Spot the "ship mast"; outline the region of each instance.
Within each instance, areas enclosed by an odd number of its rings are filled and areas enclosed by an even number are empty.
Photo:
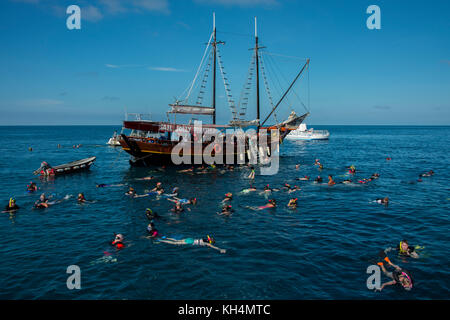
[[[260,105],[259,86],[259,55],[258,51],[260,47],[258,45],[257,25],[257,19],[255,16],[255,46],[254,51],[255,49],[256,67],[256,103],[257,113],[258,127],[259,129],[260,113]]]
[[[215,12],[213,12],[213,41],[211,44],[213,48],[213,91],[212,102],[212,106],[214,110],[213,117],[213,124],[216,124],[216,71],[217,51],[217,45],[220,44],[224,44],[224,42],[222,41],[217,41],[216,34],[215,16]]]
[[[213,117],[213,124],[216,124],[216,59],[217,51],[216,47],[217,43],[216,38],[215,15],[215,13],[213,13],[213,44],[212,42],[213,50],[213,89],[212,106],[214,110]]]

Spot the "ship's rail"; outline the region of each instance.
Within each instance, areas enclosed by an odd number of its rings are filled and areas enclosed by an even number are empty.
[[[308,129],[310,130],[303,131],[297,130],[291,131],[290,135],[294,135],[307,136],[314,135],[329,136],[329,131],[327,130],[322,130]]]
[[[152,117],[151,113],[126,113],[125,116],[125,120],[128,121],[152,121]]]

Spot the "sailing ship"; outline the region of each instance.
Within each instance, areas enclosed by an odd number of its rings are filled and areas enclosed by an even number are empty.
[[[260,113],[260,83],[261,73],[263,74],[267,92],[269,90],[262,62],[261,47],[259,43],[257,28],[257,21],[255,16],[255,26],[253,54],[246,85],[246,90],[250,87],[253,80],[253,74],[256,74],[256,119],[250,120],[245,120],[246,111],[249,100],[247,92],[242,95],[238,105],[239,112],[232,97],[229,82],[220,56],[219,47],[224,41],[218,41],[216,35],[215,16],[213,13],[213,29],[206,47],[204,54],[191,85],[187,88],[188,92],[184,100],[176,100],[174,104],[169,104],[169,110],[167,114],[168,121],[159,121],[143,120],[140,116],[132,120],[124,119],[123,128],[132,130],[130,134],[121,133],[119,141],[122,148],[131,155],[130,164],[140,166],[174,164],[172,160],[172,153],[176,145],[180,143],[188,144],[182,151],[183,155],[191,159],[190,164],[194,163],[194,158],[198,159],[199,148],[195,144],[201,143],[200,154],[210,145],[210,154],[213,156],[219,153],[228,159],[233,158],[235,163],[254,163],[250,151],[256,145],[256,149],[270,156],[273,151],[271,146],[275,138],[280,145],[286,136],[298,127],[309,114],[308,111],[299,117],[293,110],[286,120],[272,125],[266,125],[267,121],[276,111],[296,82],[309,67],[309,58],[302,66],[300,70],[276,103],[270,98],[271,112],[261,121]],[[216,99],[217,69],[219,69],[224,83],[227,102],[231,109],[232,119],[228,124],[216,124]],[[176,115],[207,116],[212,118],[212,124],[202,124],[200,131],[196,130],[195,123],[192,118],[188,123],[177,123]],[[248,137],[245,141],[244,152],[235,139],[236,130],[244,131],[252,128],[256,133],[257,138],[250,141]],[[210,69],[212,74],[212,105],[203,105],[203,98]],[[200,91],[195,104],[187,102],[199,77],[199,73],[202,67],[205,72],[199,86]],[[219,132],[222,140],[230,144],[215,145],[216,138],[212,132]],[[185,142],[179,135],[180,130],[191,138]],[[259,146],[264,139],[265,144],[263,149]],[[273,135],[274,129],[279,134]],[[173,114],[173,121],[169,118]]]

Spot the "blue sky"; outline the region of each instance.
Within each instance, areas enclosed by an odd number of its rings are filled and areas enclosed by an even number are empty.
[[[253,17],[257,15],[260,40],[268,52],[311,59],[309,75],[310,111],[309,124],[351,124],[450,125],[450,1],[409,1],[349,0],[345,1],[243,0],[70,0],[3,0],[0,4],[0,125],[33,124],[121,124],[125,107],[130,112],[151,112],[155,118],[164,115],[168,104],[181,94],[192,80],[212,30],[212,11],[216,12],[218,38],[227,42],[220,48],[230,80],[233,94],[238,100],[247,73],[253,42]],[[81,6],[82,30],[67,30],[65,9],[72,4]],[[273,56],[287,80],[291,79],[301,66],[302,60]],[[369,30],[366,26],[366,8],[373,3],[381,8],[381,30]],[[231,117],[219,80],[218,122],[227,122]],[[305,76],[294,89],[303,102],[307,103],[308,82]],[[269,108],[267,101],[263,100],[263,115]],[[304,111],[300,105],[293,105],[298,114]],[[288,115],[287,109],[280,111],[280,117]]]

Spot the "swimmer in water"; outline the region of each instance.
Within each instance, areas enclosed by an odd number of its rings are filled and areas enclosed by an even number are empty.
[[[323,180],[321,176],[318,176],[314,181],[314,183],[322,183],[323,181]]]
[[[432,170],[429,171],[425,173],[420,174],[420,177],[429,177],[433,175],[434,175],[434,171]]]
[[[270,199],[266,205],[262,206],[254,207],[250,206],[246,206],[246,208],[256,211],[258,211],[270,208],[275,208],[276,206],[276,200],[274,199]]]
[[[34,208],[48,208],[50,204],[49,205],[49,200],[45,195],[45,193],[43,193],[42,195],[41,193],[39,200],[36,201],[34,205]]]
[[[130,186],[128,191],[124,194],[128,196],[135,197],[137,195],[135,190],[134,188]]]
[[[376,203],[381,204],[383,204],[387,206],[389,203],[389,198],[387,197],[383,198],[378,198],[374,201],[376,201]]]
[[[151,239],[155,238],[159,236],[158,230],[155,227],[153,222],[150,222],[147,227],[147,231],[149,234],[150,235],[145,238]]]
[[[154,188],[150,191],[158,193],[158,195],[160,195],[164,193],[164,188],[163,190],[162,183],[160,182],[158,182],[155,187],[156,188]]]
[[[356,169],[354,165],[351,165],[349,168],[349,173],[351,174],[355,174],[356,173]]]
[[[300,164],[296,164],[295,168],[297,171],[300,167]]]
[[[377,263],[380,267],[386,276],[392,279],[392,281],[387,282],[381,285],[380,289],[375,290],[382,291],[384,287],[391,285],[398,285],[404,288],[405,290],[410,291],[413,287],[413,280],[410,272],[392,263],[385,253],[381,250],[380,255],[383,261]],[[395,270],[389,273],[386,269],[387,266],[392,266]]]
[[[267,202],[269,203],[264,206],[260,207],[262,209],[268,208],[272,208],[276,207],[276,201],[275,199],[271,199]]]
[[[315,161],[313,165],[320,165],[320,160],[319,159],[315,159]]]
[[[352,182],[352,180],[350,179],[346,179],[341,182],[339,183],[346,184],[351,184]]]
[[[79,203],[83,203],[87,201],[85,198],[84,194],[82,193],[80,193],[79,195],[78,193],[77,200]]]
[[[293,186],[295,187],[291,187],[288,191],[288,193],[297,192],[295,191],[301,190],[301,188],[297,186]]]
[[[184,208],[182,206],[180,202],[176,202],[175,206],[173,206],[175,207],[171,209],[171,211],[177,214],[184,212]]]
[[[146,197],[150,195],[148,194],[138,195],[133,187],[130,186],[128,191],[124,194],[127,196],[134,198]]]
[[[257,191],[257,188],[252,186],[248,187],[250,188],[244,189],[240,192],[244,193],[247,193]]]
[[[419,256],[417,252],[415,251],[415,247],[408,244],[407,240],[402,240],[397,247],[393,248],[392,247],[388,248],[384,251],[386,253],[393,250],[397,250],[399,255],[409,257],[415,258],[415,259],[419,258]]]
[[[125,246],[123,242],[124,240],[124,236],[121,234],[117,234],[116,236],[115,234],[115,238],[111,243],[111,245],[118,249],[123,249]]]
[[[140,181],[144,180],[145,181],[154,179],[154,177],[152,176],[148,176],[150,177],[137,178],[134,180],[140,180]]]
[[[125,184],[96,184],[97,189],[98,188],[109,187],[119,187],[127,185]]]
[[[11,198],[10,199],[7,206],[5,206],[5,210],[3,211],[4,213],[9,212],[13,212],[17,211],[20,208],[16,203],[15,199]]]
[[[310,180],[310,177],[309,176],[305,176],[303,177],[297,178],[297,180],[306,181]]]
[[[293,209],[297,208],[297,204],[298,198],[292,198],[291,200],[290,198],[288,205],[287,205],[288,207]]]
[[[331,186],[336,184],[337,183],[333,180],[332,175],[329,175],[328,178],[328,185]]]
[[[255,177],[255,170],[253,166],[251,168],[251,172],[248,177],[248,179],[252,179],[252,181]]]
[[[373,173],[371,177],[369,178],[372,179],[378,179],[380,175],[377,173]]]
[[[217,213],[220,215],[224,215],[229,216],[235,211],[233,210],[231,205],[224,205],[222,208],[222,209],[221,213]]]
[[[230,193],[226,193],[225,196],[225,198],[221,201],[224,202],[231,201],[233,197],[232,193],[228,192]]]
[[[36,184],[35,184],[32,180],[28,186],[27,184],[27,191],[30,192],[34,192],[38,190],[38,188]]]
[[[154,212],[149,208],[147,208],[145,213],[147,218],[151,221],[155,219],[157,219],[161,217],[155,212]]]
[[[197,199],[196,198],[192,198],[188,199],[182,198],[173,197],[172,199],[170,198],[167,199],[167,200],[175,203],[179,203],[183,205],[191,204],[192,205],[196,205],[197,201]]]
[[[205,239],[198,239],[188,238],[180,240],[172,239],[174,238],[169,238],[159,239],[160,242],[162,242],[175,245],[185,245],[202,246],[206,246],[214,249],[219,251],[221,253],[226,253],[226,250],[224,249],[219,248],[213,245],[216,242],[213,238],[208,235]]]
[[[186,169],[177,171],[177,172],[182,173],[192,172],[194,171],[194,167],[193,166],[190,168]]]

